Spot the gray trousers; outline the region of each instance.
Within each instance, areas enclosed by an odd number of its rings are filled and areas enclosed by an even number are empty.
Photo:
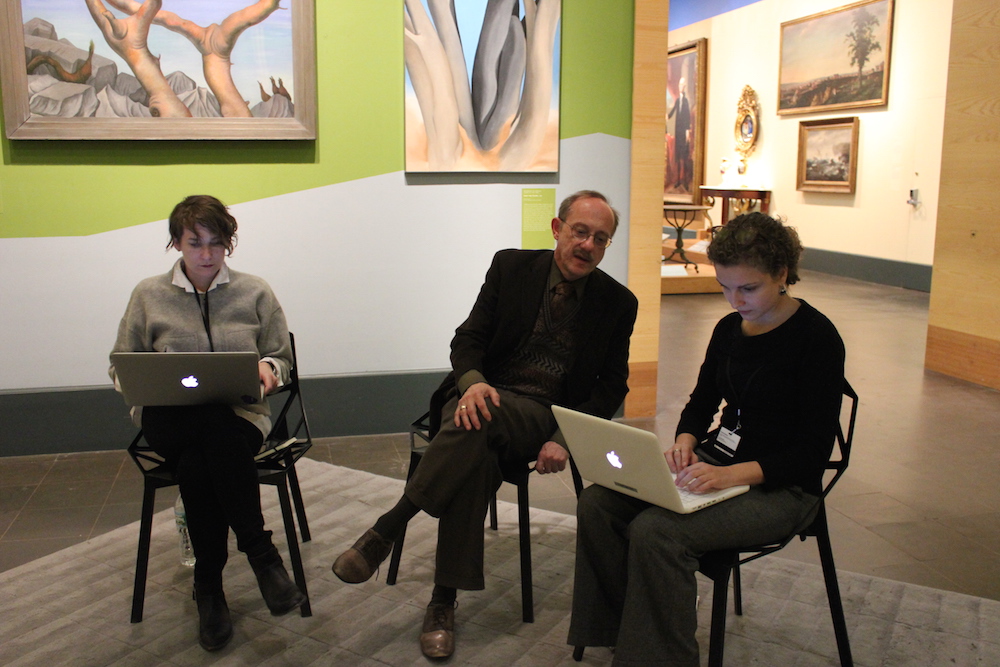
[[[436,584],[464,590],[482,590],[485,586],[483,570],[484,546],[484,521],[490,500],[502,482],[500,461],[534,461],[543,445],[555,431],[557,425],[550,409],[534,400],[500,389],[500,407],[490,406],[492,421],[483,421],[483,429],[467,431],[462,427],[456,427],[453,420],[459,397],[449,399],[442,411],[442,426],[429,445],[404,492],[413,503],[432,516],[439,518],[435,579]]]
[[[806,518],[817,499],[796,489],[766,490],[758,486],[739,496],[688,515],[678,514],[593,484],[582,492],[578,506],[578,529],[573,604],[568,643],[575,646],[616,646],[614,665],[653,665],[699,667],[696,608],[698,556],[707,551],[764,543],[783,539]]]

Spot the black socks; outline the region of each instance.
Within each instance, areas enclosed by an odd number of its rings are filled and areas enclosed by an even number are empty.
[[[432,594],[430,604],[434,605],[438,604],[453,605],[457,597],[457,591],[455,588],[447,587],[439,585],[435,585]]]
[[[405,493],[395,506],[377,520],[373,528],[382,538],[390,542],[395,541],[408,522],[412,518],[419,512],[420,508],[410,501]]]

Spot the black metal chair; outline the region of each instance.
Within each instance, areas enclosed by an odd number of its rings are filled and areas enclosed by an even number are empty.
[[[815,537],[821,561],[839,655],[842,667],[854,667],[842,602],[835,568],[824,500],[848,467],[852,446],[859,398],[849,383],[844,381],[844,394],[850,402],[846,428],[842,425],[838,427],[834,457],[839,453],[839,458],[832,458],[825,467],[834,474],[826,483],[818,503],[816,512],[807,525],[798,529],[779,542],[770,544],[749,546],[741,548],[708,552],[699,559],[699,571],[713,581],[713,594],[708,667],[719,667],[723,665],[729,579],[732,574],[735,613],[742,616],[742,597],[739,566],[778,551],[786,546],[797,536],[803,541],[808,537]],[[573,656],[576,661],[581,662],[585,647],[575,647]]]
[[[256,461],[259,483],[274,486],[277,491],[287,538],[289,554],[295,582],[307,598],[300,608],[301,616],[307,617],[312,615],[296,530],[295,519],[297,515],[302,541],[307,543],[311,538],[295,464],[312,447],[312,438],[300,389],[294,339],[290,333],[293,361],[289,381],[272,395],[279,401],[283,400],[281,408],[272,419],[273,426]],[[165,467],[163,459],[154,452],[145,441],[141,429],[129,446],[127,451],[143,475],[144,487],[131,616],[132,624],[142,621],[156,490],[178,484],[175,474]],[[293,426],[288,426],[291,418],[296,418]]]
[[[530,464],[513,464],[501,466],[503,480],[517,487],[519,527],[522,612],[523,622],[534,622],[531,556],[528,480],[534,469]],[[410,461],[407,476],[407,480],[412,476],[430,440],[430,412],[424,414],[410,425]],[[395,585],[405,536],[405,526],[393,546],[390,565],[386,580],[388,585]],[[570,464],[576,495],[582,491],[583,481],[571,457]],[[491,499],[489,512],[491,529],[498,530],[496,496]]]

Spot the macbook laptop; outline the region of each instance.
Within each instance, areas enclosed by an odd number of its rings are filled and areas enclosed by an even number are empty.
[[[746,492],[750,486],[742,485],[719,491],[697,494],[678,488],[665,459],[658,437],[650,432],[558,406],[551,407],[582,477],[605,487],[678,513],[687,514]]]
[[[256,352],[201,352],[197,353],[175,352],[162,353],[150,352],[119,352],[111,355],[125,402],[133,406],[166,406],[211,404],[244,405],[259,403],[263,398],[258,369],[259,358]]]

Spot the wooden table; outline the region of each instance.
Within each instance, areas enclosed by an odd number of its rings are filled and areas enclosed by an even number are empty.
[[[701,186],[700,189],[703,199],[710,207],[714,206],[716,197],[721,197],[722,213],[720,225],[725,225],[730,219],[730,206],[731,202],[735,212],[740,213],[745,212],[758,203],[762,213],[768,214],[771,194],[770,190],[743,188],[728,188]]]
[[[663,202],[664,219],[668,225],[676,231],[675,249],[663,261],[682,262],[686,268],[689,264],[694,265],[696,272],[698,271],[697,263],[689,260],[684,251],[683,232],[696,218],[698,213],[710,210],[712,206],[700,205],[679,204]],[[680,260],[672,259],[679,254]]]

